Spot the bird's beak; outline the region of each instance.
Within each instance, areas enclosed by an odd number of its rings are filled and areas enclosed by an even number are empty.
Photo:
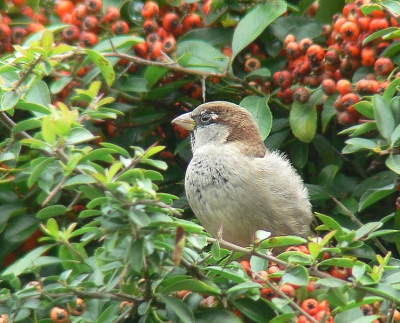
[[[195,128],[196,123],[195,122],[191,117],[190,112],[182,115],[181,115],[173,120],[172,119],[172,124],[177,125],[181,127],[186,130],[191,131]]]

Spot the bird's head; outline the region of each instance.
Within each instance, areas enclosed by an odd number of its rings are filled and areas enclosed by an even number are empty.
[[[266,152],[266,148],[263,142],[262,137],[256,124],[251,114],[244,108],[232,103],[224,101],[213,101],[199,106],[194,110],[176,118],[171,122],[189,131],[191,135],[191,142],[193,153],[197,149],[206,145],[213,145],[215,146],[229,144],[235,145],[240,152],[251,157],[263,157]]]

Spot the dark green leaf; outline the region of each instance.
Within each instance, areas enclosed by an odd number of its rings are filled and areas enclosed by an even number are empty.
[[[268,304],[261,299],[257,301],[247,298],[238,298],[231,301],[237,309],[238,308],[241,312],[252,320],[259,323],[269,323],[272,318],[275,317],[274,311],[272,309]]]
[[[32,266],[39,257],[44,253],[49,250],[52,246],[48,245],[44,245],[46,246],[41,246],[33,250],[26,254],[21,258],[11,265],[4,270],[1,274],[2,279],[8,280],[19,275],[27,270],[32,269]]]
[[[383,138],[385,138],[390,144],[390,137],[394,130],[395,126],[395,122],[393,114],[386,100],[381,95],[375,94],[372,99],[374,115],[377,125],[379,131]]]
[[[395,187],[394,189],[394,184],[390,184],[382,188],[371,189],[365,192],[360,199],[358,211],[360,212],[370,206],[377,202],[396,191]]]
[[[145,239],[142,238],[135,240],[131,245],[129,252],[129,261],[131,265],[132,269],[139,273],[140,273],[144,265],[144,259],[145,245],[144,240]]]
[[[42,209],[37,213],[37,218],[42,219],[43,219],[56,216],[61,215],[68,211],[68,210],[65,206],[61,205],[51,205],[53,206],[49,206]]]
[[[320,90],[314,92],[311,96],[309,101],[304,104],[300,104],[296,102],[292,105],[289,118],[291,128],[294,135],[300,140],[306,143],[310,143],[314,138],[316,133],[317,127],[317,116],[316,103],[322,98],[323,92]]]
[[[268,103],[269,96],[263,97],[252,96],[248,96],[241,101],[240,105],[245,108],[251,113],[259,128],[264,141],[266,139],[271,129],[272,125],[272,114],[269,108]]]
[[[177,298],[165,295],[159,295],[159,298],[163,301],[164,301],[168,308],[178,316],[183,323],[194,323],[195,321],[194,315],[190,309],[184,302]]]
[[[199,311],[195,313],[195,322],[198,323],[222,323],[220,322],[227,323],[241,323],[243,322],[241,318],[240,318],[230,311],[226,310],[218,309],[209,309],[205,311]]]
[[[232,43],[232,55],[231,61],[232,63],[237,54],[241,51],[259,36],[264,30],[270,24],[277,18],[286,12],[287,8],[287,4],[284,1],[279,0],[271,2],[257,4],[245,17],[241,19],[234,33]]]

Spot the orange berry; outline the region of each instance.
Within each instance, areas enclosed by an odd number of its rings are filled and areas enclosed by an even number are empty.
[[[390,58],[385,57],[381,57],[377,59],[374,64],[374,69],[377,74],[381,76],[388,76],[393,70],[395,66],[394,65]]]
[[[333,266],[329,271],[330,274],[335,277],[341,279],[347,279],[348,275],[346,268],[335,266]]]
[[[56,323],[70,323],[69,314],[65,309],[59,307],[55,307],[51,310],[50,315],[50,317],[53,322]]]
[[[294,298],[295,294],[295,288],[291,285],[287,284],[283,284],[285,285],[280,286],[280,290],[287,296],[291,298]]]
[[[203,6],[203,13],[206,15],[210,15],[208,14],[212,13],[212,7],[211,9],[212,0],[206,0],[206,1]]]
[[[142,57],[143,58],[147,57],[148,53],[148,46],[145,42],[143,43],[139,43],[133,46],[134,51],[136,56]]]
[[[55,10],[58,16],[62,18],[64,15],[72,13],[75,7],[73,2],[68,0],[62,0],[58,2],[57,1],[55,8]]]
[[[98,37],[95,33],[91,32],[83,32],[80,37],[80,45],[84,47],[91,47],[97,44],[98,42]]]
[[[255,70],[259,69],[261,67],[261,63],[260,62],[257,58],[252,57],[246,60],[244,68],[247,73],[248,73]]]
[[[323,92],[327,95],[329,96],[333,95],[336,91],[336,83],[334,80],[330,79],[326,79],[321,82]]]
[[[289,88],[293,83],[293,79],[291,74],[289,71],[283,70],[284,71],[279,71],[274,73],[273,78],[273,84],[278,87],[283,88]]]
[[[91,31],[96,33],[97,29],[98,31],[98,26],[99,22],[97,17],[93,15],[89,15],[85,17],[83,21],[82,26],[85,31]]]
[[[149,49],[149,55],[150,59],[156,60],[157,59],[162,55],[163,48],[163,44],[161,41],[157,41],[153,43]]]
[[[85,301],[81,298],[77,298],[72,308],[68,303],[68,309],[71,315],[78,316],[82,315],[85,311],[86,309],[86,305]]]
[[[373,33],[375,32],[389,27],[389,22],[384,18],[375,18],[371,20],[368,31],[371,33]]]
[[[312,316],[318,313],[319,310],[318,307],[319,302],[315,299],[311,298],[308,298],[301,303],[301,307],[304,311]]]
[[[248,260],[244,260],[240,261],[240,264],[245,271],[246,271],[249,276],[252,276],[251,264],[250,263]]]
[[[172,36],[165,38],[163,42],[164,51],[168,54],[170,54],[174,53],[177,49],[177,43],[174,37]]]
[[[322,62],[325,56],[325,54],[324,50],[321,45],[315,44],[309,47],[307,51],[307,57],[310,62],[311,65],[317,65],[321,62]]]
[[[262,288],[261,291],[261,297],[265,298],[266,299],[271,300],[275,297],[277,297],[277,296],[272,288]]]
[[[347,21],[341,26],[339,32],[342,34],[343,40],[348,41],[355,41],[357,40],[359,35],[360,35],[360,30],[359,26],[355,23],[351,21]]]
[[[118,8],[113,6],[109,6],[102,20],[107,23],[111,23],[116,21],[120,19],[120,12]]]
[[[285,37],[284,42],[284,43],[286,47],[288,43],[292,42],[296,42],[297,40],[297,39],[293,34],[289,34]]]
[[[129,31],[129,26],[127,22],[123,20],[119,20],[112,23],[111,28],[112,32],[117,35],[127,34]]]
[[[356,90],[359,94],[363,96],[366,95],[371,95],[377,93],[379,89],[379,84],[376,80],[372,80],[362,79],[358,81],[356,85]]]
[[[146,19],[151,19],[156,18],[159,12],[159,7],[157,3],[153,1],[147,1],[144,5],[142,11],[142,16]]]
[[[20,7],[22,7],[26,5],[26,0],[12,0],[12,2],[15,6]]]
[[[101,0],[85,0],[85,2],[84,2],[89,12],[93,13],[97,13],[101,11],[103,7],[103,1]]]
[[[194,28],[200,28],[204,26],[204,23],[202,19],[199,15],[192,13],[185,17],[182,24],[185,31],[188,31]]]
[[[149,34],[153,33],[158,32],[158,27],[159,29],[157,22],[153,20],[147,20],[143,23],[143,27],[145,34]]]
[[[167,13],[164,17],[163,22],[163,26],[166,31],[172,31],[176,29],[180,24],[180,20],[179,16],[175,13]]]
[[[374,65],[375,61],[375,53],[373,49],[369,47],[366,47],[361,50],[361,65],[366,66],[370,66]]]
[[[345,79],[340,79],[336,84],[337,89],[341,95],[346,95],[344,94],[350,93],[353,91],[352,88],[352,86],[349,80]]]
[[[310,97],[310,91],[303,87],[297,87],[294,91],[293,96],[294,100],[299,103],[302,104],[303,104],[309,101]]]

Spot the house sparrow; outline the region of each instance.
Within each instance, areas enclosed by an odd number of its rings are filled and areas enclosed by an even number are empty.
[[[200,105],[194,110],[176,118],[171,122],[189,131],[193,156],[186,171],[185,182],[186,195],[190,206],[205,229],[215,237],[220,235],[223,239],[238,245],[246,246],[254,242],[254,235],[257,230],[271,231],[272,236],[291,235],[306,237],[310,232],[310,224],[313,217],[307,191],[300,177],[290,163],[281,153],[267,150],[252,115],[245,109],[235,104],[223,101],[216,101]]]

